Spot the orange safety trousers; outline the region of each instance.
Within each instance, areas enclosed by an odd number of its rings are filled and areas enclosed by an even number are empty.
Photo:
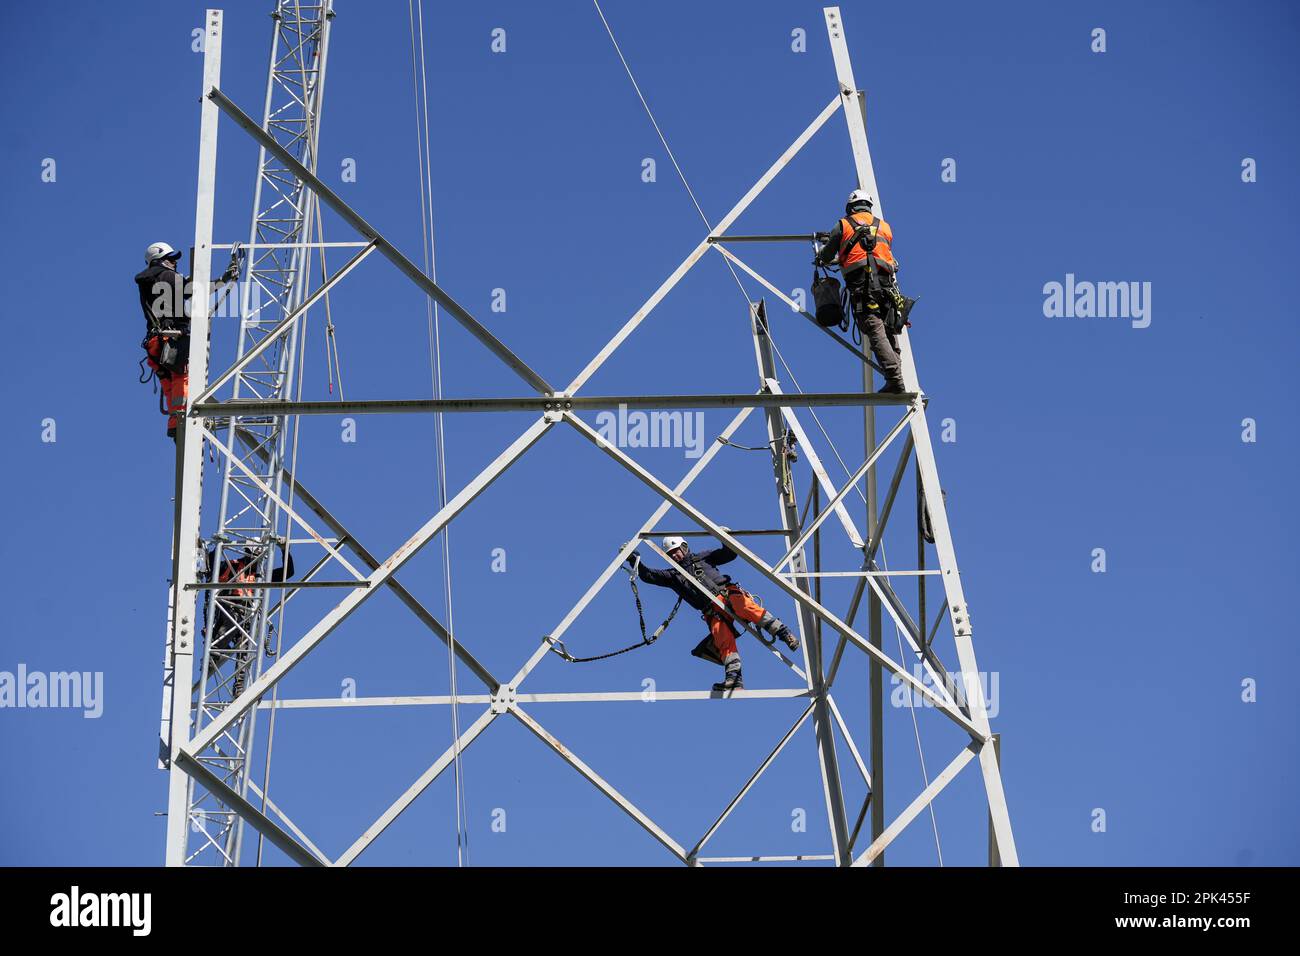
[[[161,336],[153,336],[148,339],[146,347],[148,365],[158,376],[169,415],[167,424],[168,432],[174,431],[178,425],[178,412],[182,409],[186,401],[188,386],[188,366],[179,371],[166,371],[156,361],[163,341]]]
[[[745,621],[756,624],[764,617],[766,610],[753,600],[752,596],[736,585],[732,584],[727,586],[727,593],[715,599],[715,604],[719,609],[724,607],[737,617]],[[729,654],[737,653],[737,643],[738,633],[728,616],[710,609],[706,614],[714,645],[721,659],[725,662]]]

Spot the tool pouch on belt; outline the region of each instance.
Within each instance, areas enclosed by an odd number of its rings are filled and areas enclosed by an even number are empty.
[[[815,269],[811,287],[812,294],[815,305],[815,317],[819,325],[824,328],[831,328],[843,324],[844,313],[841,301],[841,287],[839,281],[823,269]]]
[[[917,299],[902,295],[899,291],[893,270],[878,265],[872,262],[872,277],[875,288],[872,296],[879,304],[882,322],[889,333],[896,335],[907,325],[910,313]]]
[[[712,634],[705,636],[691,652],[691,655],[706,661],[720,665],[724,663],[719,655],[713,642]]]
[[[145,342],[146,350],[163,373],[174,374],[183,372],[188,363],[189,344],[188,334],[178,330],[163,329],[150,336]]]
[[[898,334],[908,323],[911,309],[917,300],[900,294],[893,288],[894,302],[885,315],[884,322],[886,329],[892,334]]]
[[[181,359],[180,350],[174,340],[169,336],[160,337],[156,362],[164,371],[175,372],[181,368]]]

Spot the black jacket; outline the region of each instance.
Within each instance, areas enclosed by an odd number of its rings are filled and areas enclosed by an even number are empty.
[[[643,562],[638,568],[638,576],[643,582],[671,589],[691,607],[702,611],[709,607],[709,602],[702,592],[675,568],[656,569],[647,567]],[[732,582],[731,577],[718,571],[716,565],[728,563],[737,557],[736,553],[725,545],[714,549],[698,553],[688,552],[681,564],[690,571],[693,567],[704,582],[707,589],[718,591]]]
[[[146,321],[146,337],[162,330],[178,330],[188,334],[190,323],[186,307],[190,290],[188,280],[174,269],[167,261],[161,260],[150,265],[134,277],[139,293],[140,302]]]
[[[205,628],[209,617],[213,595],[224,601],[230,602],[219,619],[211,639],[215,646],[235,626],[229,618],[244,620],[252,609],[251,601],[241,608],[246,602],[232,600],[239,583],[235,579],[259,559],[245,553],[231,558],[223,551],[221,573],[209,576],[209,581],[232,581],[232,590],[208,591],[204,608]],[[280,584],[295,575],[292,555],[282,546],[283,564],[270,572],[269,581]],[[215,546],[207,550],[207,566],[212,569],[215,559]]]
[[[221,572],[217,575],[209,577],[211,581],[232,581],[257,561],[257,557],[244,553],[240,553],[232,557],[229,553],[223,551]],[[280,548],[284,560],[281,566],[272,570],[269,577],[270,582],[280,583],[292,577],[294,573],[293,557],[282,544]],[[211,569],[215,560],[215,546],[207,550],[207,566]]]

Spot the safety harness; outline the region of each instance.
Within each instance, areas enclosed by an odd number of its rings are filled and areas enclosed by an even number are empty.
[[[878,241],[878,233],[881,220],[873,216],[872,222],[868,224],[859,223],[850,217],[846,221],[855,224],[854,230],[841,246],[839,254],[841,258],[848,254],[856,245],[861,245],[866,255],[866,266],[870,278],[869,291],[878,292],[882,290],[882,284],[874,251]],[[892,270],[890,276],[892,281]]]
[[[861,244],[868,258],[873,258],[881,219],[873,216],[872,223],[861,223],[849,216],[844,221],[854,224],[854,230],[847,239],[842,242],[839,252],[841,258],[851,251],[855,245]]]
[[[902,295],[898,288],[894,269],[879,269],[874,252],[878,239],[880,219],[874,216],[870,224],[858,223],[850,217],[846,221],[855,223],[855,229],[841,245],[839,255],[843,256],[860,244],[866,253],[866,266],[869,278],[868,287],[868,296],[886,298],[889,307],[885,309],[881,317],[887,330],[896,335],[907,325],[910,312],[917,299]],[[860,333],[854,337],[855,344],[860,342]],[[882,271],[886,277],[882,282]],[[848,297],[847,287],[844,296]]]
[[[544,636],[551,649],[566,661],[572,663],[592,662],[611,658],[654,643],[667,628],[677,613],[684,600],[680,595],[667,617],[651,634],[647,635],[647,631],[642,604],[637,583],[640,560],[640,556],[634,553],[633,562],[629,569],[629,582],[637,611],[642,641],[614,651],[591,657],[575,657],[568,652],[563,642],[548,636]]]
[[[158,395],[159,403],[159,412],[164,415],[170,414],[165,406],[165,397],[161,391],[158,384],[159,377],[157,372],[147,365],[148,356],[146,351],[146,356],[139,361],[140,373],[139,384],[152,384],[153,392]]]
[[[182,372],[188,364],[188,349],[182,349],[182,340],[188,336],[188,331],[174,325],[175,317],[159,317],[150,313],[147,319],[146,335],[139,345],[146,352],[139,362],[140,373],[139,384],[152,384],[154,392],[159,394],[159,409],[162,414],[171,414],[164,404],[164,396],[157,387],[161,374],[147,364],[151,357],[164,374],[169,376]],[[227,272],[234,277],[228,282],[218,282],[218,296],[211,311],[216,312],[221,306],[232,284],[242,275],[245,253],[241,243],[235,242],[233,246]],[[157,354],[150,354],[150,343],[158,339]]]
[[[745,594],[758,605],[762,603],[754,595],[728,579],[726,585],[714,586],[704,574],[697,557],[692,551],[689,555],[689,568],[693,576],[714,599],[701,613],[701,618],[707,623],[711,623],[712,618],[720,618],[736,629],[748,631],[762,643],[770,648],[775,646],[775,638],[768,640],[759,628],[750,627],[748,623],[738,618],[727,609],[727,597],[733,589]]]

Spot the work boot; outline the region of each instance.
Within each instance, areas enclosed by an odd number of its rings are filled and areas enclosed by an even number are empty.
[[[904,384],[901,378],[888,379],[885,384],[878,390],[878,393],[887,394],[898,394],[906,391]]]
[[[744,687],[739,654],[733,654],[728,655],[725,665],[725,673],[724,680],[712,685],[712,691],[717,692],[729,692]]]
[[[770,614],[765,612],[764,616],[759,625],[763,629],[776,638],[780,640],[793,652],[798,650],[801,645],[787,625]]]

